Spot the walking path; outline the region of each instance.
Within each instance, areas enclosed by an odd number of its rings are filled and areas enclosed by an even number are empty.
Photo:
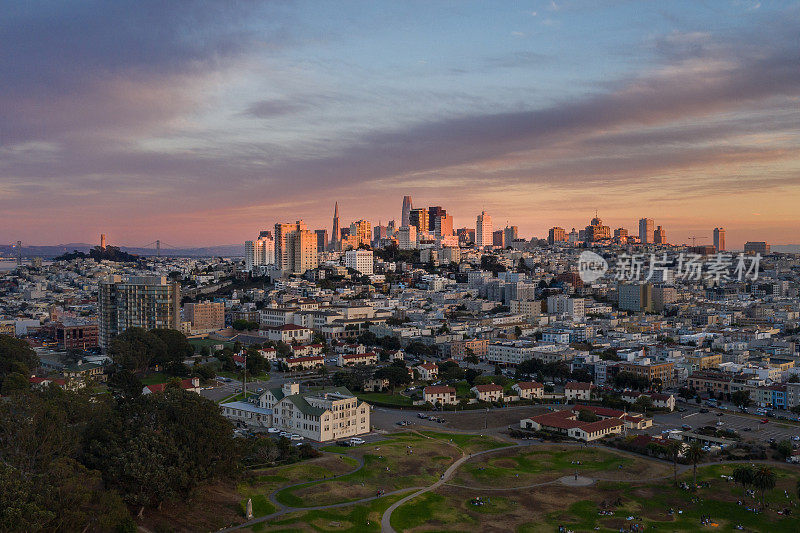
[[[328,481],[347,476],[359,471],[365,466],[363,458],[340,454],[358,461],[358,467],[349,472],[330,477],[304,481],[277,488],[269,494],[269,501],[278,508],[274,513],[256,518],[218,531],[224,533],[230,532],[245,528],[295,512],[313,511],[339,508],[371,502],[380,498],[414,491],[391,505],[381,516],[381,531],[385,533],[396,533],[391,524],[391,516],[396,509],[420,495],[437,489],[444,485],[468,489],[479,489],[483,491],[513,491],[538,487],[560,483],[567,484],[574,480],[573,476],[566,476],[554,480],[523,486],[498,488],[494,487],[480,487],[461,485],[448,482],[461,465],[472,458],[502,451],[537,446],[565,445],[586,448],[601,448],[626,455],[643,456],[628,451],[600,446],[566,442],[558,443],[532,441],[465,454],[450,465],[437,481],[428,487],[409,487],[366,498],[333,504],[309,507],[294,507],[281,504],[276,497],[277,493],[286,489],[311,483]],[[722,464],[773,464],[768,461],[749,460],[697,463],[698,468],[706,466]],[[625,481],[629,483],[651,482],[674,477],[671,473],[669,475]],[[579,477],[581,486],[604,480],[600,477],[593,478]],[[693,465],[678,464],[678,472],[683,473],[693,468]],[[444,442],[458,448],[457,444],[421,434],[423,437]],[[672,465],[672,462],[654,458],[648,459]],[[144,533],[143,528],[139,528]]]

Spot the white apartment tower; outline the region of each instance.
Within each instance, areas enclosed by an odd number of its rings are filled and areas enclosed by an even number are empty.
[[[345,254],[345,266],[348,268],[353,269],[364,275],[372,275],[374,262],[373,253],[371,250],[357,249],[355,250],[348,250]]]

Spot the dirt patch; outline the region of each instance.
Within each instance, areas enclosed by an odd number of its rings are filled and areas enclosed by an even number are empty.
[[[214,531],[226,526],[243,522],[244,518],[240,513],[239,505],[241,497],[236,490],[236,485],[231,482],[219,482],[214,484],[206,485],[198,488],[193,496],[185,500],[167,503],[163,503],[161,510],[145,510],[143,519],[136,522],[152,531],[168,531],[183,532]]]

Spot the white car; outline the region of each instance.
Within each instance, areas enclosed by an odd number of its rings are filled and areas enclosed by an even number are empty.
[[[292,435],[290,433],[283,431],[282,430],[279,434],[280,437],[284,437],[288,438]]]
[[[353,445],[360,445],[365,443],[365,440],[357,437],[354,437],[350,439],[350,444]]]
[[[303,437],[298,434],[292,434],[290,437],[290,439],[294,441],[298,441],[303,440]]]
[[[273,433],[271,434],[278,433],[281,431],[277,428],[271,427],[269,428],[268,429],[268,433]]]

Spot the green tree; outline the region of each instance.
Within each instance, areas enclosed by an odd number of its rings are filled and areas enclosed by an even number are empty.
[[[161,339],[143,328],[133,327],[126,330],[112,340],[109,346],[109,354],[114,362],[124,368],[134,372],[145,372],[154,362],[166,360],[166,345]]]
[[[754,470],[751,466],[747,465],[740,465],[733,469],[732,476],[734,481],[742,485],[743,489],[745,489],[753,483],[754,477]]]
[[[396,387],[408,384],[411,382],[411,377],[406,367],[404,366],[389,365],[376,370],[374,376],[377,379],[387,379],[393,395],[394,394]]]
[[[762,508],[764,505],[766,492],[773,489],[776,485],[777,475],[773,469],[765,465],[757,467],[753,476],[753,486],[759,490],[761,496],[760,498]]]
[[[30,383],[28,377],[21,373],[17,372],[8,373],[3,380],[0,390],[4,396],[8,396],[30,390]]]
[[[152,364],[161,364],[165,365],[172,362],[181,363],[194,355],[194,348],[183,333],[174,329],[154,329],[150,332],[165,344],[165,356],[163,361],[154,360]]]
[[[142,395],[143,385],[136,375],[126,369],[120,369],[109,376],[107,384],[114,396],[120,398],[127,400],[132,400],[137,398]]]
[[[686,451],[686,458],[692,463],[693,467],[693,483],[695,487],[697,484],[696,476],[697,470],[697,464],[704,456],[706,452],[702,449],[702,445],[699,441],[695,441],[691,443]]]
[[[7,375],[11,373],[17,373],[24,375],[26,382],[32,370],[39,366],[39,358],[27,342],[23,340],[7,335],[0,335],[0,384],[4,381]]]
[[[581,409],[578,414],[578,420],[584,422],[595,422],[599,420],[599,417],[593,412],[587,409]]]
[[[678,470],[677,466],[678,464],[678,460],[683,449],[683,442],[676,440],[670,440],[667,446],[667,452],[668,456],[672,459],[673,463],[674,483],[677,487],[678,482],[677,478]]]
[[[738,390],[731,394],[731,400],[735,405],[747,408],[752,402],[750,398],[750,392],[746,390]]]
[[[653,406],[653,401],[649,396],[645,395],[640,395],[633,404],[635,408],[641,412],[646,415],[648,409]]]
[[[789,457],[790,457],[793,451],[793,447],[792,442],[788,440],[783,440],[778,443],[776,447],[776,450],[784,461]]]

